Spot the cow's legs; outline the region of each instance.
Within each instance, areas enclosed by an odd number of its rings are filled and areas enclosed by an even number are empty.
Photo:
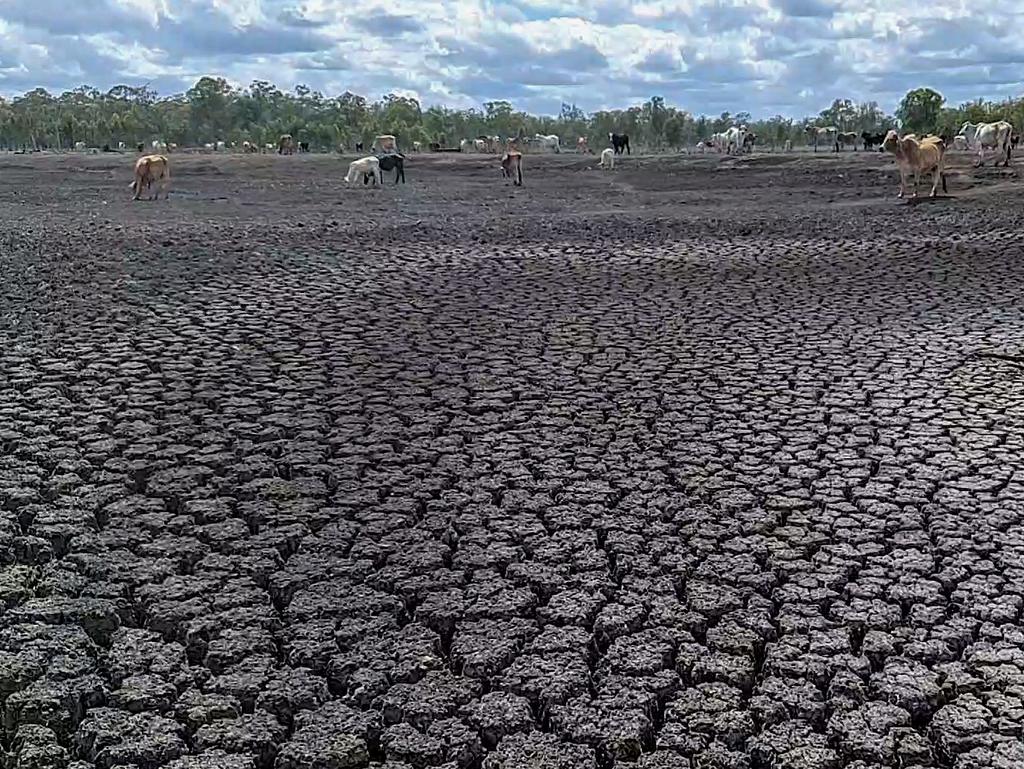
[[[901,168],[899,172],[900,174],[900,186],[898,196],[898,198],[902,198],[905,196],[906,180],[906,175],[905,170]]]

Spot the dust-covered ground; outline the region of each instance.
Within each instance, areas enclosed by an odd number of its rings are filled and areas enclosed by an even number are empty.
[[[131,156],[0,157],[0,672],[2,743],[12,769],[354,769],[385,764],[389,769],[676,769],[1018,769],[1024,761],[1024,184],[1015,170],[969,169],[966,156],[954,157],[947,199],[898,203],[893,163],[877,153],[625,159],[612,174],[595,170],[596,158],[526,156],[524,189],[502,184],[494,157],[411,156],[407,184],[376,189],[344,185],[345,159],[323,156],[174,156],[171,201],[129,202]]]

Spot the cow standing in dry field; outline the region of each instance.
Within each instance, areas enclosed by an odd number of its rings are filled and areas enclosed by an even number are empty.
[[[169,162],[165,155],[147,155],[137,159],[134,170],[134,179],[130,186],[134,193],[133,200],[141,199],[142,190],[144,185],[148,191],[155,182],[160,182],[159,187],[155,195],[148,199],[159,199],[160,192],[164,191],[165,199],[169,199],[169,191],[168,187],[170,179]]]
[[[615,154],[613,148],[604,148],[600,154],[599,168],[613,170],[615,163]]]
[[[840,148],[845,147],[852,147],[855,152],[857,149],[858,134],[855,132],[840,132],[837,137],[837,141]]]
[[[808,136],[809,141],[813,146],[815,152],[817,152],[818,145],[823,142],[832,147],[834,152],[839,152],[838,135],[838,130],[835,126],[821,127],[810,125],[805,127],[805,132]]]
[[[283,134],[279,139],[277,150],[278,154],[285,155],[290,155],[294,153],[296,144],[291,134]]]
[[[932,173],[934,182],[929,196],[935,197],[941,180],[944,194],[947,190],[944,169],[945,141],[939,137],[928,136],[920,140],[913,135],[907,135],[901,139],[895,130],[890,130],[882,144],[883,150],[895,156],[900,172],[900,191],[898,197],[903,198],[905,194],[907,176],[914,174],[914,191],[912,197],[916,198],[920,176],[926,173]]]
[[[397,141],[395,135],[378,135],[375,139],[371,147],[372,150],[386,153],[393,152],[397,152]]]
[[[1004,120],[991,123],[977,123],[965,122],[960,130],[959,135],[964,137],[970,149],[978,151],[979,159],[977,166],[984,165],[986,149],[992,149],[996,151],[995,161],[994,165],[998,167],[1002,158],[1004,167],[1009,167],[1012,151],[1012,140],[1013,126]]]
[[[522,168],[522,153],[515,150],[508,150],[501,159],[502,177],[512,179],[514,186],[522,186],[523,181]]]

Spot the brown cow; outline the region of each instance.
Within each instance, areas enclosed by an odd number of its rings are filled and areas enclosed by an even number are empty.
[[[165,199],[169,199],[169,192],[168,187],[170,179],[169,162],[166,156],[160,155],[146,155],[137,160],[134,171],[134,180],[130,186],[134,193],[133,200],[140,200],[144,184],[148,192],[155,180],[159,182],[159,187],[155,195],[148,199],[158,199],[160,192],[164,191]]]
[[[283,154],[290,155],[294,153],[295,149],[295,142],[291,134],[285,134],[280,136],[278,144],[278,154]]]
[[[512,179],[514,186],[522,186],[523,181],[522,170],[522,153],[514,150],[509,150],[503,156],[501,161],[502,173],[503,178],[507,178]]]

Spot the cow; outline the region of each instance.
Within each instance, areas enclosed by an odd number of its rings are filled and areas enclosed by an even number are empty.
[[[298,143],[298,152],[308,154],[310,150],[309,142],[303,141]]]
[[[165,155],[167,154],[168,148],[167,144],[161,140],[154,140],[151,145],[154,154]]]
[[[422,144],[418,141],[414,141],[412,144],[413,153],[414,152],[418,153],[422,151]]]
[[[86,151],[86,143],[82,141],[76,141],[74,144],[74,150],[77,152],[82,152]]]
[[[805,132],[808,136],[809,142],[813,144],[814,150],[816,153],[819,144],[824,140],[828,145],[832,147],[834,152],[839,152],[838,137],[838,129],[833,126],[823,127],[809,125],[805,127]]]
[[[866,131],[863,131],[860,136],[864,151],[872,150],[876,145],[880,148],[886,137],[886,132],[874,133]]]
[[[614,148],[607,148],[602,150],[600,157],[599,167],[603,169],[614,170],[615,156]]]
[[[787,153],[792,152],[793,148],[793,144],[791,139],[786,139],[783,146],[783,151]]]
[[[118,141],[118,151],[123,153],[126,149],[126,143],[122,141]]]
[[[221,152],[225,151],[227,146],[225,141],[221,140],[216,142],[215,147],[217,152]]]
[[[837,142],[840,147],[852,147],[856,152],[857,146],[858,136],[856,132],[842,132],[837,135]]]
[[[349,166],[348,172],[345,178],[346,183],[354,183],[364,175],[368,174],[372,176],[375,184],[383,185],[380,164],[380,160],[376,157],[372,156],[368,156],[352,162]]]
[[[522,186],[523,182],[522,167],[522,153],[515,150],[509,150],[503,156],[501,160],[502,177],[511,179],[515,186]]]
[[[485,153],[487,145],[485,139],[478,138],[472,141],[474,151],[478,153]]]
[[[743,148],[747,132],[744,127],[734,127],[728,129],[724,132],[725,150],[726,154],[732,154],[734,150],[736,154],[740,154]]]
[[[756,133],[748,131],[745,136],[742,147],[742,152],[749,154],[753,152],[757,139]]]
[[[145,147],[144,143],[140,142],[136,144],[136,148],[137,152],[141,153],[145,151]]]
[[[706,154],[707,144],[703,141],[699,141],[696,146],[695,149],[697,153],[702,154]]]
[[[294,154],[296,145],[293,137],[289,134],[284,134],[279,137],[277,148],[277,152],[281,155],[289,155]]]
[[[623,150],[627,154],[631,154],[629,138],[627,134],[623,134],[609,133],[609,140],[616,155],[623,154]]]
[[[242,150],[244,154],[254,153],[258,151],[258,146],[249,141],[243,141],[242,146]]]
[[[467,153],[473,151],[474,147],[473,142],[467,139],[460,140],[459,150],[463,153]]]
[[[995,166],[999,166],[999,158],[1003,158],[1003,165],[1008,167],[1011,158],[1013,126],[1004,120],[999,122],[977,124],[969,122],[964,123],[958,135],[964,137],[970,149],[977,150],[979,156],[978,167],[984,165],[985,155],[985,150],[991,148],[997,151]]]
[[[586,137],[578,137],[576,145],[576,150],[578,154],[585,154],[589,153],[588,143]]]
[[[1011,149],[1016,149],[1020,141],[1020,134],[1015,132],[1011,137]]]
[[[357,152],[363,152],[364,150],[364,143],[362,142],[356,142],[354,146],[354,150]]]
[[[208,152],[210,152],[214,151],[215,147],[216,146],[212,143],[206,143],[203,145],[203,149]]]
[[[386,171],[395,170],[395,184],[399,183],[399,179],[403,184],[405,183],[404,164],[404,155],[396,153],[390,153],[378,156],[380,172]],[[370,174],[364,172],[364,184],[368,182]]]
[[[883,150],[895,156],[900,172],[900,191],[898,197],[903,198],[905,194],[907,176],[912,173],[914,177],[914,191],[912,197],[916,198],[920,176],[930,172],[933,176],[933,185],[929,196],[935,197],[941,180],[943,192],[947,191],[944,169],[945,142],[939,137],[929,136],[919,141],[914,135],[907,135],[901,139],[895,130],[890,130],[882,144]]]
[[[374,140],[371,146],[371,150],[388,153],[397,152],[397,141],[395,135],[379,135]]]
[[[167,188],[170,180],[169,161],[165,155],[145,155],[136,161],[134,169],[134,180],[129,187],[134,191],[133,200],[141,199],[142,190],[144,185],[149,190],[155,181],[160,182],[159,187],[154,197],[149,199],[158,199],[161,191],[165,193],[165,199],[169,199],[169,192]]]
[[[958,135],[953,138],[953,146],[955,150],[962,151],[966,151],[968,148],[968,143],[966,137]]]
[[[557,154],[560,153],[560,138],[556,135],[546,135],[536,134],[532,140],[541,150],[550,150]]]

